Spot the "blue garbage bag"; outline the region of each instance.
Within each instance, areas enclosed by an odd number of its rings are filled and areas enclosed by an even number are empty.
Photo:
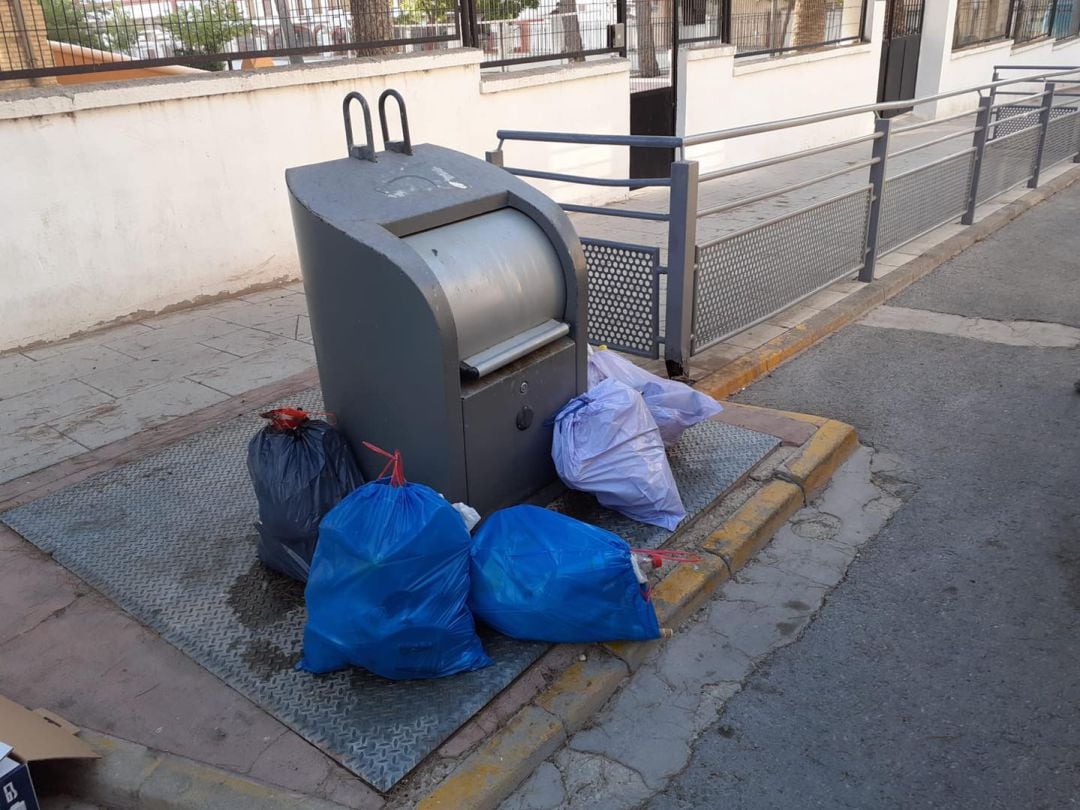
[[[299,668],[319,674],[355,664],[388,679],[438,678],[490,665],[468,610],[470,536],[459,513],[440,495],[425,485],[406,482],[401,471],[400,454],[394,453],[394,474],[363,485],[337,505],[323,520],[305,594],[308,616]]]
[[[319,525],[323,516],[345,496],[364,482],[349,445],[341,433],[325,421],[311,418],[302,409],[280,408],[260,414],[271,421],[248,444],[247,465],[258,504],[259,520],[255,525],[260,537],[256,553],[266,566],[303,582],[307,580],[310,565],[318,539]]]
[[[547,509],[525,505],[499,510],[488,517],[475,534],[472,551],[470,607],[477,618],[504,634],[518,639],[554,642],[596,642],[655,639],[661,636],[657,616],[635,574],[628,544],[615,534]]]
[[[568,487],[594,494],[601,505],[639,521],[673,530],[686,514],[672,474],[659,429],[639,393],[630,387],[614,379],[607,379],[571,401],[556,415],[552,453],[557,473]]]
[[[723,411],[722,406],[714,399],[682,382],[662,378],[643,369],[612,351],[603,349],[595,350],[589,347],[588,376],[590,387],[605,379],[617,379],[641,393],[647,407],[655,421],[665,444],[669,446],[677,442],[685,430]]]

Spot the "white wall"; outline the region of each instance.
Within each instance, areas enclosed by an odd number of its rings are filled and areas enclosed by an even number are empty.
[[[395,87],[406,97],[414,142],[432,142],[478,155],[496,145],[496,128],[539,128],[624,133],[629,121],[628,63],[620,60],[519,75],[503,82],[480,82],[479,52],[462,50],[237,74],[24,92],[8,96],[0,107],[0,152],[5,158],[4,182],[0,185],[0,217],[4,230],[4,292],[0,299],[0,350],[60,338],[112,320],[297,276],[298,269],[284,176],[287,167],[345,156],[340,102],[347,90],[361,90],[373,106],[382,88]],[[532,151],[527,148],[508,150],[511,161],[532,167],[610,176],[627,173],[627,149],[598,147]],[[561,200],[597,196],[590,187],[568,186],[557,190]],[[363,124],[354,119],[354,128],[360,138]]]
[[[874,103],[876,99],[885,2],[878,0],[868,9],[867,31],[870,42],[804,54],[736,60],[731,46],[685,52],[684,82],[679,119],[680,134],[696,134]],[[686,157],[699,161],[703,172],[862,135],[873,130],[872,115],[865,114],[689,148]]]

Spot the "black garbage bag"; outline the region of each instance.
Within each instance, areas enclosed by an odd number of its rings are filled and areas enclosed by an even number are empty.
[[[273,569],[305,583],[318,538],[321,518],[344,497],[364,482],[347,441],[337,429],[325,421],[312,418],[301,409],[281,408],[260,415],[271,421],[249,442],[247,464],[259,507],[259,521],[256,526],[260,536],[258,555],[261,561]]]

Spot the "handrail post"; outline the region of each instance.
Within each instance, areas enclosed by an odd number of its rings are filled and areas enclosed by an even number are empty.
[[[996,101],[997,91],[997,86],[991,86],[989,92],[989,105],[988,103],[989,114],[987,124],[987,140],[991,140],[990,133],[990,124],[994,114],[993,111]],[[992,79],[992,84],[996,84],[1000,77],[999,69],[995,68]],[[996,128],[994,133],[996,137]]]
[[[869,179],[871,186],[871,197],[863,266],[859,273],[858,280],[864,282],[874,281],[884,189],[885,174],[888,152],[891,118],[876,118],[875,123],[875,132],[881,136],[873,141],[872,156],[877,162],[870,166]]]
[[[1033,173],[1027,184],[1028,188],[1037,188],[1039,181],[1046,139],[1051,116],[1055,86],[1054,82],[1047,82],[1043,96],[1040,111],[1040,122],[1041,128],[1036,153]]]
[[[967,208],[961,219],[962,225],[970,225],[974,223],[975,210],[978,204],[978,192],[984,154],[989,133],[991,105],[994,100],[990,97],[980,98],[975,124],[976,128],[973,138],[973,146],[975,150]]]
[[[666,304],[664,336],[666,369],[669,377],[684,377],[688,371],[692,340],[692,325],[696,262],[696,238],[699,164],[695,161],[677,160],[671,164],[671,181],[669,203]]]

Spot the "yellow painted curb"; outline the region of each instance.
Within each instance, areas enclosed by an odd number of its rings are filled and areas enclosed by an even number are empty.
[[[577,731],[603,704],[617,689],[622,680],[629,675],[629,669],[623,662],[605,650],[593,647],[586,654],[586,660],[576,662],[563,671],[535,700],[538,706],[560,719],[567,734]]]
[[[704,549],[723,558],[733,571],[741,568],[804,503],[802,490],[796,485],[785,481],[773,480],[760,490],[736,511],[728,521],[701,544]]]
[[[835,420],[829,420],[819,428],[798,453],[782,465],[778,472],[800,487],[807,498],[819,491],[831,477],[835,471],[858,447],[857,433],[853,427]]]
[[[417,810],[493,810],[503,800],[545,759],[565,741],[565,732],[558,718],[532,704],[520,708],[507,725],[486,742],[417,805]]]
[[[511,721],[473,753],[417,806],[419,810],[455,809],[484,810],[496,807],[575,731],[616,692],[621,682],[661,641],[642,642],[615,642],[587,649],[587,659],[569,666],[531,703],[520,708]],[[819,425],[814,434],[780,470],[791,480],[772,480],[750,497],[722,526],[701,544],[707,553],[699,564],[676,567],[651,593],[661,625],[672,629],[684,623],[710,598],[715,590],[756,553],[804,502],[804,492],[812,492],[821,487],[858,444],[854,429],[838,421],[785,413]]]

